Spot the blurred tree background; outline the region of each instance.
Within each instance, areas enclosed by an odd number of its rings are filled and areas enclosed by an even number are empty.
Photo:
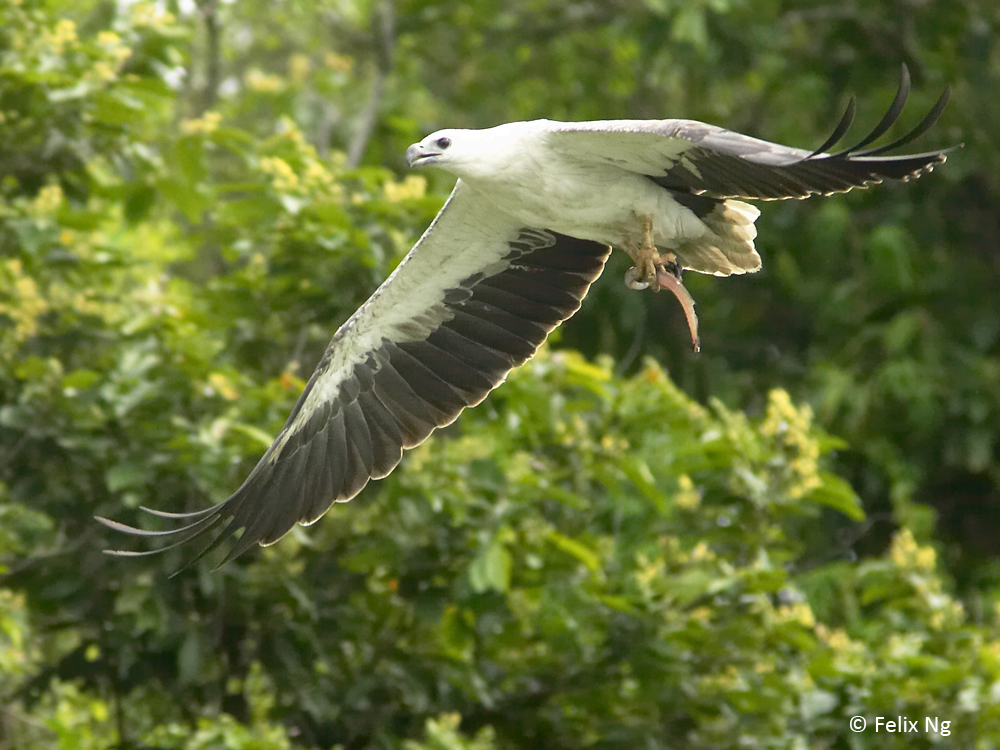
[[[990,2],[689,0],[433,1],[421,0],[0,0],[0,748],[287,748],[829,748],[1000,747],[1000,60],[1000,6]],[[124,542],[92,521],[94,513],[140,524],[139,505],[189,511],[223,499],[238,486],[283,422],[330,336],[398,262],[444,201],[452,178],[405,174],[405,146],[440,127],[482,127],[517,119],[695,118],[808,149],[823,141],[852,92],[860,98],[859,134],[878,120],[894,94],[902,61],[913,71],[914,91],[897,133],[916,122],[949,83],[953,102],[922,148],[966,144],[921,181],[809,201],[763,205],[758,245],[765,268],[746,278],[687,277],[702,319],[703,354],[691,355],[682,314],[672,297],[627,291],[619,257],[554,342],[486,401],[406,457],[398,470],[313,526],[213,573],[209,561],[168,580],[190,551],[137,560],[108,559],[100,551]],[[851,733],[854,714],[951,721],[939,734]]]

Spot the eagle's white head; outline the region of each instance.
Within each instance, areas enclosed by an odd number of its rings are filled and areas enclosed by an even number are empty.
[[[435,166],[451,173],[467,181],[487,180],[498,177],[525,155],[526,140],[534,134],[533,123],[510,123],[487,129],[478,130],[458,129],[446,129],[435,132],[409,147],[406,152],[407,163],[411,167]]]
[[[454,129],[444,129],[436,132],[409,146],[406,152],[407,166],[414,167],[436,165],[446,169],[449,164],[462,160],[462,152],[468,148],[469,139],[466,135],[471,131]]]

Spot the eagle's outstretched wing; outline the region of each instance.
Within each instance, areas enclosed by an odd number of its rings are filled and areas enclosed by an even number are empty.
[[[854,146],[832,154],[825,152],[841,140],[853,121],[856,106],[853,99],[831,137],[814,152],[765,141],[697,121],[685,120],[630,120],[577,123],[554,123],[547,136],[547,145],[582,160],[599,160],[649,176],[656,183],[675,192],[679,200],[701,216],[711,210],[719,199],[779,200],[842,192],[891,179],[908,180],[929,171],[945,160],[948,149],[905,155],[886,155],[921,136],[939,119],[951,94],[947,87],[932,109],[914,129],[887,145],[868,147],[891,128],[903,110],[910,88],[909,72],[904,64],[899,89],[887,113],[870,134]]]
[[[385,477],[400,461],[403,449],[418,445],[435,429],[453,422],[464,408],[480,403],[512,370],[532,356],[549,332],[577,311],[592,282],[600,275],[611,250],[608,246],[518,224],[459,182],[441,212],[401,264],[370,298],[336,333],[281,432],[239,489],[224,502],[201,511],[177,514],[146,509],[154,515],[183,522],[182,527],[167,531],[145,531],[106,519],[97,519],[112,529],[144,537],[166,537],[173,547],[213,530],[218,533],[189,565],[243,528],[225,561],[237,557],[256,543],[266,545],[276,541],[296,523],[313,524],[336,502],[351,500],[372,478]],[[109,551],[117,556],[138,556],[163,551],[166,547],[145,552]]]

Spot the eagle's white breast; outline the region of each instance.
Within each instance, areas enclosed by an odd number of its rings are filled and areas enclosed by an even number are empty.
[[[476,132],[478,160],[467,168],[450,167],[468,187],[524,226],[541,227],[567,235],[620,247],[638,242],[639,216],[652,217],[657,245],[668,249],[701,237],[709,230],[701,220],[674,200],[670,193],[643,175],[582,153],[574,155],[548,145],[548,120],[511,124]]]

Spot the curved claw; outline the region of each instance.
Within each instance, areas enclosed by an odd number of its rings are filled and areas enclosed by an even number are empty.
[[[637,290],[644,290],[649,287],[649,283],[643,279],[642,273],[634,266],[625,273],[625,283],[630,289]]]

